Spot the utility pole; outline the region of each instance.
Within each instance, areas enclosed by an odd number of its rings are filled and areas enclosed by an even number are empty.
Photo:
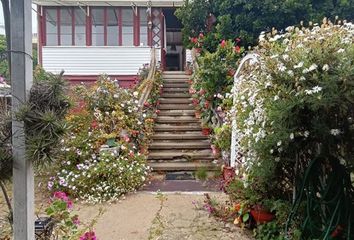
[[[13,113],[17,112],[23,104],[27,102],[33,78],[32,62],[32,20],[31,16],[32,6],[31,8],[32,0],[11,0],[11,9],[10,13],[11,17],[11,67],[12,103]],[[34,177],[32,163],[26,156],[25,134],[24,129],[24,123],[16,120],[13,114],[12,132],[13,136],[12,141],[14,162],[13,163],[13,191],[14,213],[14,240],[34,240]]]

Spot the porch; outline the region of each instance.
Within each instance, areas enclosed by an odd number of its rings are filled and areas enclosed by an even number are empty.
[[[157,50],[157,58],[163,70],[183,70],[187,56],[182,44],[181,24],[174,15],[174,10],[184,2],[182,1],[100,1],[46,1],[38,0],[34,2],[38,5],[38,50],[39,62],[46,71],[54,73],[65,72],[65,77],[73,82],[94,81],[98,75],[105,74],[120,80],[127,88],[136,82],[139,69],[145,64],[150,63],[152,47]]]

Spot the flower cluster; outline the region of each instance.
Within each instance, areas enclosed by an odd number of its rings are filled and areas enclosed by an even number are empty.
[[[354,59],[354,24],[346,22],[335,24],[325,20],[322,25],[313,24],[308,27],[289,27],[286,32],[279,33],[275,30],[267,34],[261,33],[259,47],[255,50],[259,56],[257,63],[248,65],[242,72],[233,92],[236,96],[234,109],[228,113],[236,119],[241,163],[238,167],[239,178],[245,188],[253,192],[247,199],[281,199],[289,203],[293,201],[289,196],[302,194],[302,198],[296,200],[296,209],[302,204],[308,209],[304,213],[298,210],[297,214],[302,214],[301,218],[307,218],[311,221],[329,222],[329,216],[339,222],[346,221],[346,215],[335,216],[335,206],[341,201],[352,201],[353,191],[348,188],[352,183],[334,179],[350,179],[353,157],[352,140],[354,135],[353,88],[353,63],[350,59]],[[301,227],[303,238],[323,238],[323,229],[306,224]],[[326,209],[328,215],[319,217],[312,210],[315,203],[317,208]],[[337,200],[330,204],[330,197],[322,194],[331,191]],[[328,226],[327,232],[333,231],[337,226]],[[296,222],[294,215],[290,215],[292,223]],[[341,211],[347,212],[344,207]]]
[[[67,117],[67,123],[70,130],[61,141],[61,149],[60,162],[55,176],[51,177],[48,183],[49,190],[62,190],[81,200],[93,203],[108,201],[114,201],[124,194],[136,190],[145,182],[150,169],[145,163],[146,159],[146,150],[153,125],[152,116],[156,113],[148,107],[139,112],[138,100],[139,92],[120,88],[115,80],[102,76],[91,89],[81,85],[76,91],[75,99],[78,105]]]

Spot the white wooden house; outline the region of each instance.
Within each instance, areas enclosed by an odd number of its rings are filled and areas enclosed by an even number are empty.
[[[64,69],[66,78],[73,82],[95,81],[100,74],[106,74],[117,79],[123,87],[130,87],[136,82],[138,70],[145,64],[150,62],[151,48],[156,48],[158,52],[158,58],[164,70],[183,70],[186,57],[182,44],[181,24],[174,15],[175,9],[183,4],[183,0],[153,0],[149,1],[143,0],[137,0],[131,1],[123,0],[34,0],[38,7],[38,48],[39,62],[46,71],[58,73]]]

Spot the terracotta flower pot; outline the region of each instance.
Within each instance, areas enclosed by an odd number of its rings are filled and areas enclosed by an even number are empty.
[[[195,112],[195,117],[198,119],[202,118],[201,117],[201,113],[198,111]]]
[[[231,182],[232,180],[235,176],[235,169],[233,167],[225,166],[224,168],[223,166],[222,172],[223,180],[227,183]]]
[[[255,208],[250,211],[251,216],[254,218],[257,223],[257,224],[261,224],[266,223],[271,221],[275,218],[274,214],[273,214],[268,211],[261,208],[263,207],[257,206]]]
[[[202,128],[202,132],[204,136],[208,136],[210,134],[211,130],[210,128]]]

